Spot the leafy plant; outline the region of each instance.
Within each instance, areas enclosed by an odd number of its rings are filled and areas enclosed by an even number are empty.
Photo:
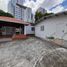
[[[40,18],[48,16],[54,14],[52,13],[47,13],[43,14],[40,12],[36,11],[35,16],[35,22],[39,20]]]
[[[5,16],[14,18],[12,17],[15,17],[11,14],[7,12],[7,13],[2,10],[0,10],[0,16]]]
[[[54,39],[54,37],[52,36],[46,38],[50,39]]]
[[[35,17],[35,21],[36,21],[43,17],[44,15],[40,12],[36,12]]]

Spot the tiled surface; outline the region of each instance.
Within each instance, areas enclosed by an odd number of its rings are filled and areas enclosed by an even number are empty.
[[[23,39],[27,39],[28,37],[28,36],[21,34],[17,35],[14,35],[12,38],[12,40],[16,40]]]
[[[67,67],[67,49],[63,48],[60,47],[54,44],[49,43],[45,41],[43,41],[33,37],[30,38],[26,40],[21,40],[5,43],[1,43],[0,46],[0,67]]]

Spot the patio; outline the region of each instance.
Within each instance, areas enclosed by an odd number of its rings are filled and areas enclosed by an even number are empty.
[[[49,42],[40,40],[40,39],[33,37],[31,37],[25,40],[20,40],[9,42],[4,43],[0,43],[1,47],[0,48],[0,67],[67,67],[67,49],[61,47]]]

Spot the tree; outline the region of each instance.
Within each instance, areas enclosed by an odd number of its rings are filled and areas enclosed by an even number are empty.
[[[11,14],[9,13],[6,13],[7,18],[8,17],[13,17],[11,18],[15,17]]]
[[[47,13],[43,14],[40,12],[36,12],[35,15],[35,22],[41,18],[44,17],[54,14],[52,13]]]
[[[54,14],[52,13],[45,13],[44,16],[48,16]]]
[[[43,14],[40,12],[36,12],[35,15],[35,21],[39,20],[42,16],[43,18]]]
[[[5,16],[7,14],[2,10],[0,10],[0,16]]]
[[[7,12],[7,13],[2,10],[0,10],[0,16],[5,16],[14,18],[12,17],[15,17],[11,14]]]

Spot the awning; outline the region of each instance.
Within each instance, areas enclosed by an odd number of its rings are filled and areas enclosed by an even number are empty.
[[[5,23],[9,22],[14,23],[20,24],[29,25],[30,23],[25,22],[25,21],[14,18],[2,16],[0,16],[0,21],[7,21]]]

